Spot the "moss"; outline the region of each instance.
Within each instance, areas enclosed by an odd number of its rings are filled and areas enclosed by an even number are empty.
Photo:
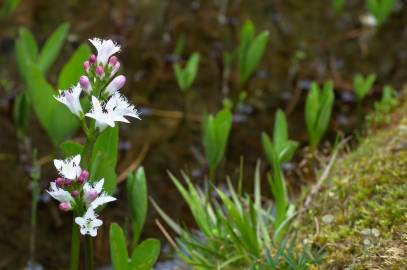
[[[324,187],[313,201],[311,206],[300,221],[299,226],[300,234],[317,246],[324,246],[326,251],[326,259],[320,269],[407,269],[407,120],[407,102],[392,115],[393,124],[386,129],[364,139],[356,150],[340,159],[335,165],[329,178]]]

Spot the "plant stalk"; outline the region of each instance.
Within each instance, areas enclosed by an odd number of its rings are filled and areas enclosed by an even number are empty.
[[[85,269],[88,270],[93,270],[93,246],[92,237],[88,236],[86,236],[85,239],[85,261],[86,265]]]
[[[69,270],[77,270],[79,265],[80,245],[80,237],[79,226],[75,223],[74,219],[72,224],[71,245],[70,264]],[[74,218],[75,220],[75,216],[74,214]]]

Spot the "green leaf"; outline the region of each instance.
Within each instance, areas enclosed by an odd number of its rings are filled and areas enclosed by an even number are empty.
[[[16,9],[20,2],[20,0],[4,0],[0,13],[1,16],[5,16],[10,14]]]
[[[58,27],[48,39],[45,44],[42,48],[39,57],[38,65],[41,71],[46,74],[51,65],[53,64],[59,54],[63,44],[66,36],[69,30],[69,23],[64,23]]]
[[[338,12],[342,11],[343,8],[345,4],[345,0],[331,0],[333,8],[334,8],[336,12]]]
[[[64,141],[60,146],[60,148],[62,152],[65,157],[70,156],[78,155],[79,154],[81,155],[83,152],[84,146],[76,142],[71,140],[66,140],[68,141]]]
[[[209,166],[213,171],[218,166],[224,155],[228,139],[232,125],[232,115],[230,111],[225,108],[217,113],[215,117],[209,116],[205,122],[203,128],[204,134],[203,138],[203,142]]]
[[[117,162],[117,153],[119,138],[119,133],[118,124],[113,128],[106,128],[98,137],[93,147],[92,154],[92,161],[98,159],[99,162],[92,162],[91,177],[92,179],[97,180],[103,178],[105,179],[104,188],[108,194],[112,194],[115,190],[117,183],[117,178],[115,170]]]
[[[58,82],[58,89],[66,89],[70,87],[78,82],[80,77],[83,73],[83,69],[82,67],[84,61],[90,57],[91,51],[87,44],[82,44],[74,53],[69,60],[64,66],[62,70],[59,75]]]
[[[160,241],[153,239],[148,239],[144,241],[133,250],[130,265],[128,270],[151,270],[158,258],[160,251]]]
[[[37,61],[38,55],[38,46],[33,35],[32,34],[28,29],[24,27],[20,27],[19,30],[19,38],[23,43],[27,53],[26,55],[29,59],[30,61],[35,62]]]
[[[241,70],[243,68],[243,64],[245,61],[245,56],[248,49],[254,37],[255,31],[255,27],[253,23],[249,20],[246,20],[245,23],[242,28],[240,34],[240,44],[238,49],[239,55],[239,61]]]
[[[393,10],[396,3],[396,0],[367,0],[366,3],[368,11],[375,17],[379,25],[383,24],[387,19]]]
[[[245,55],[243,65],[241,77],[241,83],[245,83],[253,73],[262,58],[269,39],[269,35],[268,31],[264,31],[256,37],[250,44]]]
[[[308,132],[311,146],[315,146],[318,144],[317,137],[315,131],[315,124],[317,121],[318,116],[318,112],[320,105],[320,99],[319,94],[320,90],[318,84],[314,82],[312,82],[311,86],[310,91],[307,96],[305,106],[305,119],[306,125]]]
[[[277,148],[284,145],[288,138],[288,130],[286,118],[284,112],[280,109],[278,109],[275,117],[275,121],[273,133],[273,141]]]
[[[145,173],[143,167],[139,167],[134,174],[129,174],[127,181],[127,192],[129,200],[129,205],[131,213],[133,228],[133,234],[132,247],[135,247],[138,242],[145,222],[147,211],[148,204],[147,197],[147,189],[146,178]]]
[[[365,78],[364,78],[362,74],[356,74],[353,79],[353,86],[357,99],[359,102],[364,99],[372,87],[376,79],[376,75],[375,74],[371,74]]]
[[[181,90],[185,92],[185,91],[189,90],[196,77],[196,73],[197,74],[200,57],[199,53],[194,52],[191,56],[190,56],[184,69],[181,68],[181,67],[178,63],[174,65],[173,69],[175,74],[178,85],[181,89]]]
[[[25,93],[21,93],[16,97],[13,109],[13,116],[15,124],[17,128],[18,132],[19,135],[22,136],[26,135],[29,117],[29,104],[27,96]]]
[[[33,36],[30,31],[23,27],[19,28],[19,36],[15,44],[15,50],[17,66],[19,71],[20,75],[27,85],[27,79],[29,75],[30,71],[30,65],[37,63],[38,53],[38,49],[37,44]]]
[[[55,92],[51,85],[45,81],[41,71],[39,70],[37,66],[31,65],[29,69],[28,77],[27,79],[28,93],[38,119],[52,140],[55,145],[59,145],[62,141],[66,139],[75,132],[79,125],[79,122],[75,116],[70,112],[66,106],[55,100],[54,96]]]
[[[110,231],[109,235],[110,243],[110,252],[113,266],[115,270],[127,270],[129,266],[128,252],[127,250],[125,238],[123,231],[118,224],[114,223],[113,222],[110,226]]]

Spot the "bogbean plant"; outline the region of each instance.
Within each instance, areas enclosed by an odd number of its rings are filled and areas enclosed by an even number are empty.
[[[386,84],[383,89],[381,100],[374,103],[374,111],[367,116],[367,121],[370,126],[375,125],[390,124],[391,118],[389,114],[394,108],[398,106],[399,102],[397,92],[390,86]]]
[[[79,269],[80,235],[85,238],[85,269],[93,269],[93,255],[92,238],[97,236],[97,232],[103,222],[98,216],[105,204],[117,200],[113,195],[117,180],[115,169],[117,161],[118,137],[118,122],[129,123],[128,117],[139,119],[139,113],[119,91],[125,85],[126,77],[122,75],[116,75],[120,67],[120,63],[115,55],[120,51],[120,46],[111,40],[89,39],[90,43],[95,47],[97,54],[92,54],[87,44],[82,44],[63,68],[58,79],[58,88],[66,88],[57,92],[46,80],[45,76],[58,54],[68,30],[68,25],[64,24],[56,30],[46,42],[40,52],[34,38],[28,30],[22,28],[16,44],[17,60],[20,72],[26,87],[15,108],[15,115],[22,132],[26,129],[26,113],[28,105],[32,104],[37,117],[56,147],[67,157],[63,159],[54,159],[54,165],[60,175],[50,185],[47,193],[59,202],[59,209],[64,212],[72,211],[73,217],[70,265],[70,270]],[[136,185],[145,186],[144,170],[140,170],[134,175],[130,175],[128,187],[130,204],[141,203],[137,206],[132,206],[133,239],[132,244],[133,253],[128,267],[124,268],[114,265],[118,269],[151,269],[142,259],[151,252],[151,263],[155,262],[159,249],[159,243],[155,240],[137,245],[144,222],[146,210],[146,189],[142,189],[139,195]],[[84,145],[71,140],[65,140],[81,126],[86,139]],[[113,225],[111,231],[111,239],[121,238],[118,225]],[[116,263],[118,242],[112,241],[112,258]]]
[[[272,169],[272,173],[268,175],[268,179],[273,196],[275,200],[275,219],[273,224],[274,230],[274,240],[278,243],[282,240],[288,227],[289,222],[293,216],[294,206],[289,203],[289,198],[285,181],[284,176],[281,170],[281,163],[288,162],[290,161],[299,145],[298,142],[288,139],[288,130],[287,121],[284,112],[279,109],[276,114],[273,133],[273,142],[266,133],[262,132],[262,145],[267,159]]]
[[[341,12],[343,9],[345,5],[345,0],[331,0],[332,7],[334,8],[337,13]]]
[[[203,133],[203,144],[208,164],[209,174],[209,179],[212,184],[215,183],[215,176],[216,170],[220,163],[223,158],[232,126],[232,122],[233,118],[230,108],[226,107],[217,113],[215,116],[211,115],[207,116],[204,122],[202,127]]]
[[[396,3],[396,0],[366,0],[366,6],[368,10],[374,17],[379,25],[383,24],[388,18],[393,10]]]
[[[316,82],[311,82],[310,90],[307,96],[305,106],[305,121],[308,133],[309,138],[309,142],[312,149],[316,149],[320,142],[327,129],[329,124],[333,106],[334,100],[333,83],[330,81],[324,83],[322,90]]]
[[[179,63],[175,63],[173,67],[174,72],[178,85],[182,92],[187,92],[191,87],[196,77],[199,65],[200,57],[199,53],[195,52],[196,53],[191,54],[186,63],[184,68],[183,69]]]
[[[369,74],[368,76],[364,77],[362,74],[358,73],[353,78],[353,86],[358,103],[360,104],[369,92],[371,89],[376,79],[376,75],[374,74]]]
[[[238,49],[239,71],[240,84],[242,88],[250,78],[263,57],[269,38],[269,33],[266,29],[256,36],[255,33],[256,30],[254,24],[248,19],[243,26],[241,30],[240,37],[240,43]]]
[[[117,223],[112,223],[110,227],[110,249],[113,266],[115,270],[150,270],[153,266],[158,258],[160,251],[160,242],[155,239],[145,239],[142,243],[138,244],[141,232],[145,221],[147,210],[147,190],[146,179],[144,170],[141,166],[134,174],[130,174],[127,179],[127,190],[133,231],[133,237],[130,245],[131,257],[128,254],[126,239],[125,235],[121,227]]]

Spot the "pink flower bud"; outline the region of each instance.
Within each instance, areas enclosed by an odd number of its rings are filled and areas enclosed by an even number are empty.
[[[64,186],[70,186],[72,184],[72,180],[68,179],[64,179]]]
[[[80,191],[74,190],[71,192],[72,197],[76,198],[77,197],[78,197],[80,193],[78,192]]]
[[[109,65],[113,67],[115,66],[118,61],[118,58],[115,56],[111,56],[113,57],[110,57],[109,61]]]
[[[103,78],[104,74],[104,68],[102,66],[98,66],[95,71],[96,73],[99,77],[99,78]]]
[[[95,200],[98,196],[98,194],[96,190],[90,190],[86,195],[87,198],[89,202],[91,202]]]
[[[88,94],[90,94],[90,82],[88,77],[83,75],[84,76],[81,76],[79,81],[80,85],[84,91]]]
[[[126,77],[124,75],[120,75],[116,77],[109,83],[110,84],[106,87],[106,91],[107,91],[109,95],[112,95],[123,87],[126,81]]]
[[[120,62],[117,61],[113,67],[111,72],[110,77],[113,77],[117,72],[120,68],[121,65]]]
[[[97,58],[95,54],[92,54],[89,59],[90,64],[92,64],[96,63]]]
[[[56,185],[59,187],[60,187],[64,186],[65,182],[64,178],[58,177],[55,181]]]
[[[67,202],[63,202],[59,204],[59,208],[60,210],[65,212],[71,210],[71,207],[69,203]]]
[[[88,180],[89,176],[89,172],[86,170],[82,170],[82,171],[79,177],[78,178],[78,182],[81,184],[85,183]]]
[[[84,69],[86,73],[88,73],[90,69],[90,65],[89,61],[85,61],[83,64]]]

